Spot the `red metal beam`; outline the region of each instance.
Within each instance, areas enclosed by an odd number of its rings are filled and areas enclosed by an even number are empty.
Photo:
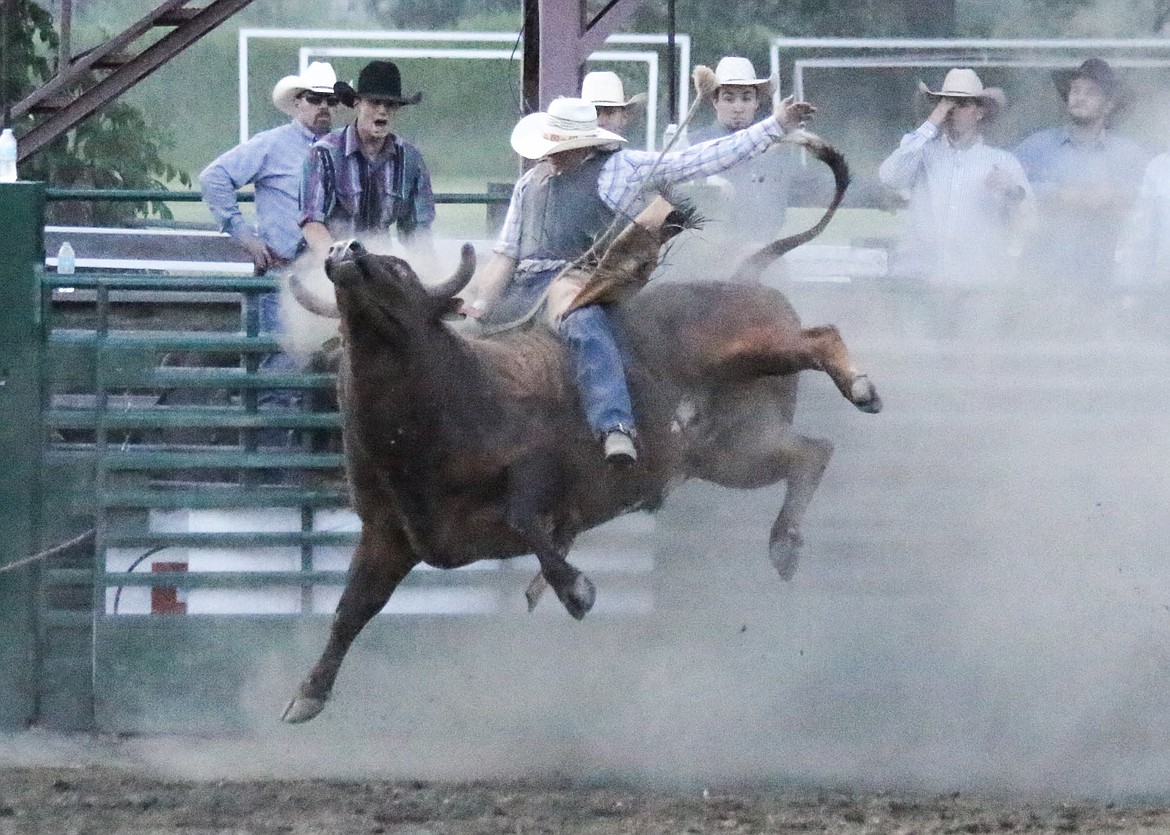
[[[585,0],[524,0],[524,30],[523,79],[526,110],[535,101],[542,110],[557,96],[574,95],[578,92],[585,62],[589,55],[601,47],[606,38],[626,22],[644,0],[612,0],[592,19],[586,20]],[[534,71],[531,64],[534,60],[538,65]]]

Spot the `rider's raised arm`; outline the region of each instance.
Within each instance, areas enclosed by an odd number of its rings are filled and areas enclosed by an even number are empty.
[[[600,196],[613,210],[627,212],[641,193],[659,185],[672,185],[720,173],[740,162],[761,154],[785,135],[777,117],[772,116],[749,127],[731,134],[687,147],[683,150],[665,153],[636,150],[623,150],[613,155],[603,168],[598,183]]]

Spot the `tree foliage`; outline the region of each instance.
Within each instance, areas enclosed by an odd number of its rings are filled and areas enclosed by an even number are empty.
[[[164,160],[163,153],[174,146],[169,133],[149,122],[138,108],[116,100],[34,155],[20,166],[22,178],[42,180],[56,187],[74,188],[165,189],[174,181],[186,186],[193,184],[189,174]],[[59,44],[51,15],[32,0],[4,0],[6,19],[4,98],[8,103],[19,101],[54,75],[52,62]],[[60,203],[51,205],[52,221],[105,223],[121,223],[135,214],[153,213],[170,220],[171,214],[165,204],[145,201],[136,203],[90,202],[74,204]],[[11,124],[18,136],[35,126],[38,116],[32,115]]]

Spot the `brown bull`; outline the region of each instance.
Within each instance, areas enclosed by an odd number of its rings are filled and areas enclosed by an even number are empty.
[[[289,722],[304,722],[320,713],[352,641],[417,563],[450,569],[481,560],[536,554],[545,580],[573,616],[581,619],[594,603],[594,586],[565,559],[578,534],[628,511],[658,507],[672,482],[692,476],[739,489],[787,481],[786,495],[770,535],[770,556],[785,579],[792,577],[800,543],[799,524],[833,451],[829,441],[801,436],[792,427],[798,371],[825,370],[845,398],[866,413],[880,410],[880,399],[866,377],[857,372],[835,327],[803,329],[783,294],[756,283],[655,284],[620,305],[630,356],[628,376],[640,430],[641,458],[631,470],[608,468],[581,415],[567,358],[555,336],[541,325],[484,338],[463,337],[445,323],[474,269],[473,251],[466,245],[458,274],[440,287],[425,287],[405,260],[366,253],[359,243],[336,244],[325,269],[335,287],[344,349],[338,375],[351,494],[363,528],[326,648],[282,717]],[[754,273],[812,231],[762,249],[745,268]],[[599,292],[590,284],[581,297],[614,298],[621,292]],[[842,162],[836,206],[844,189]],[[529,603],[540,588],[534,580]]]

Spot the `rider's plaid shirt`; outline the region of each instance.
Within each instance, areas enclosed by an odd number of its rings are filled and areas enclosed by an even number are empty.
[[[655,151],[624,149],[614,153],[602,168],[598,178],[598,193],[604,203],[620,216],[633,217],[643,208],[658,186],[675,184],[720,173],[740,162],[762,153],[785,133],[773,116],[752,126],[726,136],[663,155]],[[533,168],[521,178],[515,186],[503,227],[493,251],[514,259],[518,258],[523,192],[532,176]]]

